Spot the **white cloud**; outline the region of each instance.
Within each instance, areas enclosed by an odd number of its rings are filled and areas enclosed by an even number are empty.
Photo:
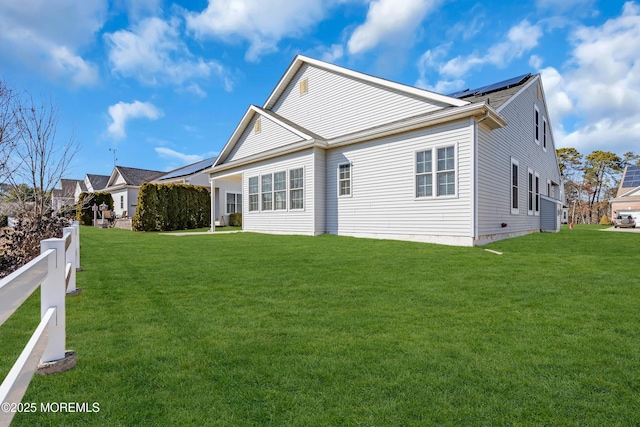
[[[464,84],[464,81],[460,79],[450,80],[440,80],[434,85],[429,83],[426,76],[429,70],[435,67],[447,53],[450,45],[443,45],[435,48],[435,49],[426,51],[420,58],[417,63],[420,76],[415,83],[415,86],[441,94],[446,94],[454,92],[461,89]]]
[[[586,10],[593,10],[593,6],[594,0],[536,0],[536,6],[541,9],[550,10],[556,13],[560,13],[568,11],[577,11],[578,13],[582,12]]]
[[[321,56],[321,60],[332,63],[343,57],[344,53],[344,47],[340,44],[333,44],[332,46],[322,52]]]
[[[371,50],[383,42],[393,42],[399,39],[405,39],[413,34],[426,15],[440,4],[440,0],[405,0],[401,1],[393,0],[374,0],[370,4],[365,22],[355,29],[347,44],[349,53],[354,54],[362,53]]]
[[[165,147],[155,147],[154,149],[159,156],[163,158],[174,159],[180,160],[185,164],[189,164],[197,162],[204,159],[204,157],[199,155],[188,154],[184,154]]]
[[[136,100],[132,103],[119,102],[116,104],[109,107],[108,112],[113,122],[108,127],[108,132],[114,137],[120,139],[126,137],[125,125],[128,120],[136,118],[146,118],[150,120],[156,120],[163,116],[163,112],[149,102],[141,102]]]
[[[200,13],[186,13],[187,28],[194,33],[197,38],[215,37],[230,42],[241,40],[249,42],[249,47],[245,56],[247,60],[256,61],[264,54],[276,51],[278,42],[283,38],[299,36],[307,32],[310,27],[322,19],[325,15],[326,3],[334,3],[330,0],[310,0],[306,1],[292,0],[282,0],[275,2],[260,0],[209,0],[207,8]]]
[[[109,47],[109,60],[114,72],[126,77],[132,77],[147,85],[168,84],[181,85],[196,79],[207,79],[212,76],[219,78],[223,83],[226,90],[231,91],[233,84],[225,68],[220,64],[214,61],[206,61],[201,58],[194,59],[192,55],[180,37],[178,18],[173,18],[168,22],[156,17],[151,17],[143,20],[134,26],[132,30],[121,30],[104,35]]]
[[[531,25],[527,20],[523,20],[509,30],[505,41],[495,44],[488,49],[485,55],[481,55],[473,54],[465,57],[459,56],[449,61],[440,67],[440,73],[448,77],[460,78],[466,74],[473,68],[487,64],[491,64],[498,67],[505,67],[513,60],[521,57],[527,52],[531,50],[538,45],[538,41],[542,35],[542,29],[537,25]]]
[[[61,0],[52,2],[33,0],[0,2],[0,55],[11,58],[51,78],[69,81],[76,85],[87,85],[95,83],[98,78],[97,67],[81,57],[80,51],[95,42],[95,35],[103,26],[107,13],[107,0],[101,0],[86,2],[79,2],[75,0]]]
[[[563,128],[557,145],[573,147],[586,154],[596,149],[610,150],[620,154],[625,151],[638,151],[637,143],[640,139],[640,49],[640,6],[629,1],[623,6],[622,16],[606,21],[601,27],[581,27],[573,33],[574,47],[571,58],[562,72],[550,67],[541,71],[552,114],[558,118],[553,122],[554,130],[559,120],[569,120],[576,125],[567,130]]]

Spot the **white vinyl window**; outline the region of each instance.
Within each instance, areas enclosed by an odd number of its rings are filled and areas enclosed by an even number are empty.
[[[242,211],[242,201],[240,193],[232,193],[228,192],[226,195],[226,214],[228,215],[234,213],[238,213]]]
[[[546,118],[543,117],[543,125],[542,144],[543,149],[546,153],[547,147],[547,140],[548,128],[548,124]]]
[[[433,175],[432,154],[431,150],[416,152],[416,197],[429,197],[433,196]]]
[[[352,177],[351,164],[349,163],[339,165],[338,170],[338,192],[339,196],[351,196],[351,187]]]
[[[538,108],[537,105],[534,105],[534,131],[535,143],[539,145],[540,145],[540,113]]]
[[[449,147],[437,148],[437,196],[450,195],[456,195],[455,168],[455,146],[447,146]]]
[[[304,168],[297,168],[289,171],[290,205],[290,209],[294,210],[297,209],[304,209]]]
[[[273,210],[273,174],[267,174],[265,175],[261,175],[261,210]]]
[[[259,189],[258,176],[254,177],[249,177],[249,211],[259,211]]]
[[[519,162],[515,159],[511,159],[511,214],[519,214]]]
[[[285,170],[281,172],[276,172],[274,175],[274,192],[275,206],[275,210],[286,210],[287,206],[287,174]]]

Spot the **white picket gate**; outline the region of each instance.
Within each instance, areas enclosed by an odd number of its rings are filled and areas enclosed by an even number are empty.
[[[0,386],[0,400],[2,407],[0,411],[0,426],[9,425],[15,414],[15,405],[20,403],[37,368],[40,363],[54,363],[65,359],[66,333],[65,299],[67,293],[74,293],[76,289],[76,269],[79,269],[79,225],[76,220],[71,227],[64,228],[62,238],[45,239],[41,243],[41,254],[36,258],[0,281],[0,327],[40,285],[41,287],[41,321],[7,376]]]

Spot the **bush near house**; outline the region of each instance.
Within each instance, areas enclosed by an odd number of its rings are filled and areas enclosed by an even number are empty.
[[[242,225],[242,213],[231,213],[230,216],[229,225],[232,226],[236,226],[241,227]]]
[[[109,210],[112,210],[114,205],[113,199],[110,193],[106,192],[102,192],[90,193],[84,192],[80,194],[76,208],[76,218],[80,223],[82,225],[92,225],[93,215],[92,206],[95,204],[99,206],[103,203],[107,205]]]
[[[607,215],[603,215],[599,223],[601,225],[612,225],[612,221],[610,219]]]
[[[208,188],[179,184],[158,184],[146,183],[140,188],[137,211],[132,221],[132,226],[135,231],[166,231],[190,229],[210,226],[211,198]]]

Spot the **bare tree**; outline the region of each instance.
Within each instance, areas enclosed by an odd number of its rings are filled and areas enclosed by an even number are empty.
[[[22,99],[14,113],[14,119],[19,131],[17,138],[18,144],[14,147],[9,163],[12,172],[9,176],[9,182],[15,187],[25,183],[33,189],[33,208],[27,205],[25,199],[21,199],[23,210],[31,211],[36,215],[43,215],[50,207],[51,192],[67,170],[71,161],[80,148],[73,131],[67,140],[62,141],[57,137],[58,115],[58,110],[50,96],[45,98],[40,102],[36,102],[31,95],[27,94]]]
[[[9,169],[9,160],[17,143],[20,132],[19,123],[16,121],[15,112],[18,108],[20,99],[16,91],[10,87],[2,80],[0,80],[0,183],[4,183],[7,179],[11,171]]]

